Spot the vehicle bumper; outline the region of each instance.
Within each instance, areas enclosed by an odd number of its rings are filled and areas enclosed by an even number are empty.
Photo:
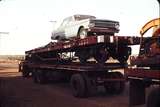
[[[91,27],[93,28],[88,28],[87,31],[89,32],[102,33],[118,33],[119,31],[119,29],[111,28],[103,28],[95,27]]]

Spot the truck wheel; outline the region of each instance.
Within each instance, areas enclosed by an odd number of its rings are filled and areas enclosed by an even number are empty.
[[[109,57],[107,50],[104,48],[100,48],[102,49],[97,49],[94,55],[95,60],[99,63],[102,64],[104,64],[107,60]]]
[[[32,77],[33,75],[33,81],[36,83],[38,83],[37,78],[36,70],[33,70]]]
[[[80,74],[73,74],[70,81],[72,91],[74,96],[77,97],[85,97],[86,95],[86,90],[85,81],[82,75]]]
[[[127,61],[129,56],[124,56],[126,55],[119,57],[118,60],[120,63],[120,64],[124,66],[125,65],[127,65]]]
[[[80,28],[80,29],[78,33],[78,38],[83,39],[87,37],[87,32],[84,28]]]
[[[35,83],[44,84],[47,82],[47,78],[44,77],[46,77],[45,72],[44,72],[40,70],[34,70],[33,74],[33,78]]]
[[[119,94],[123,92],[125,87],[125,81],[114,81],[110,82],[107,82],[105,86],[104,86],[107,92],[113,94]],[[122,73],[118,72],[113,72],[110,74],[110,78],[113,79],[117,79],[115,78],[120,79],[124,79],[124,77]]]
[[[25,70],[22,71],[22,76],[25,77],[29,77],[29,73],[31,73]]]
[[[88,97],[96,94],[97,90],[97,88],[96,81],[94,79],[90,78],[85,74],[82,75],[85,81],[86,85],[86,91],[87,89],[86,96]]]
[[[160,86],[159,88],[153,89],[150,93],[147,100],[147,107],[160,107]]]
[[[28,68],[24,66],[23,65],[22,76],[25,77],[29,77],[30,72]]]
[[[130,54],[131,56],[131,47],[128,47],[122,46],[119,51],[119,53],[118,58],[117,58],[119,62],[123,65],[127,65],[127,61]]]

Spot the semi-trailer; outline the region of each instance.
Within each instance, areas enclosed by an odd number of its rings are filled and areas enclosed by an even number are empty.
[[[97,86],[101,85],[105,87],[106,91],[110,93],[116,93],[118,94],[123,92],[125,85],[125,79],[123,74],[115,69],[122,69],[127,67],[127,62],[128,58],[131,53],[131,49],[130,45],[135,45],[140,43],[140,37],[120,36],[110,36],[100,35],[98,36],[90,36],[83,39],[74,39],[67,41],[51,42],[45,46],[33,49],[25,52],[25,60],[19,64],[19,71],[21,71],[24,77],[28,77],[28,76],[32,75],[34,82],[42,84],[46,83],[50,81],[70,81],[71,88],[74,96],[79,97],[84,97],[88,96],[93,95],[96,91]],[[117,60],[117,62],[111,62],[108,60],[104,63],[104,61],[110,57]]]

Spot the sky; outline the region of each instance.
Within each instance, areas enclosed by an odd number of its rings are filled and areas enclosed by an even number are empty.
[[[10,32],[7,34],[0,34],[0,54],[6,55],[22,54],[26,51],[37,47],[42,46],[50,42],[51,33],[58,24],[53,21],[59,22],[64,18],[76,14],[84,14],[93,15],[100,19],[108,19],[115,20],[120,22],[120,32],[116,35],[123,36],[140,36],[139,32],[141,28],[144,24],[152,19],[159,17],[159,5],[157,0],[2,0],[0,3],[0,32]],[[136,47],[134,50],[135,55],[139,49]]]

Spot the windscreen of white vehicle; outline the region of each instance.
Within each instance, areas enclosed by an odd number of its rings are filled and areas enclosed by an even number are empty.
[[[77,21],[87,19],[95,19],[96,17],[95,16],[85,15],[74,15],[75,20]]]

